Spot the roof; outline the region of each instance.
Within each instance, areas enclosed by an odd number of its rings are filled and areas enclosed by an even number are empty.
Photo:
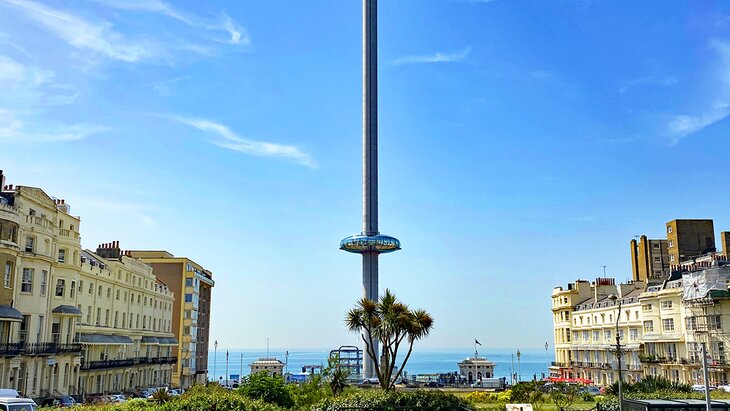
[[[134,342],[130,337],[126,336],[113,335],[95,334],[79,334],[79,342],[83,344],[133,344]]]
[[[496,364],[483,357],[479,357],[473,358],[474,357],[470,357],[458,363],[459,365],[466,364],[482,365],[489,366],[495,366]]]
[[[15,322],[19,322],[23,320],[23,314],[16,309],[7,305],[0,305],[0,320]]]
[[[59,305],[52,310],[52,313],[55,314],[68,315],[81,316],[83,315],[81,311],[76,307],[69,305]]]

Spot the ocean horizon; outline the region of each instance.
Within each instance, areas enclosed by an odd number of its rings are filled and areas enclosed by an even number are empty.
[[[495,377],[504,377],[509,380],[511,374],[518,374],[520,380],[531,380],[535,378],[539,379],[548,375],[548,367],[550,362],[554,361],[554,352],[550,350],[546,353],[545,349],[533,348],[520,349],[520,359],[516,358],[517,349],[481,349],[477,346],[479,355],[495,363]],[[457,363],[474,355],[474,348],[466,349],[419,349],[415,347],[405,368],[408,375],[421,374],[446,373],[458,371]],[[209,361],[208,372],[213,380],[226,376],[226,352],[228,352],[228,375],[250,375],[250,363],[260,358],[267,357],[266,349],[254,349],[222,350],[209,350]],[[286,363],[285,372],[298,373],[302,371],[302,367],[310,365],[326,365],[330,349],[288,349],[288,358],[286,355],[287,349],[269,349],[268,357],[273,357]]]

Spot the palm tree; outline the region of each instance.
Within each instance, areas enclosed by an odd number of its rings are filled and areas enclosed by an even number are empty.
[[[414,342],[426,337],[432,328],[434,320],[429,313],[421,309],[410,310],[408,306],[397,299],[387,288],[385,293],[378,302],[364,298],[359,301],[356,306],[347,313],[345,321],[349,330],[360,332],[370,358],[374,360],[376,374],[382,388],[386,390],[392,389],[400,376],[412,352]],[[408,344],[408,351],[395,376],[393,376],[398,352],[403,344]],[[382,349],[382,356],[378,359],[373,347],[375,341],[380,342]]]

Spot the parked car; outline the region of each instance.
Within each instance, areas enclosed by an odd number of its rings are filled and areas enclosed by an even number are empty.
[[[169,394],[172,396],[178,396],[184,393],[184,390],[182,389],[170,389],[172,390],[168,390],[168,394]]]
[[[584,386],[579,389],[580,394],[581,393],[588,393],[592,395],[602,395],[601,390],[599,387],[593,386]]]
[[[0,397],[5,398],[20,398],[20,396],[17,390],[13,389],[0,388]]]
[[[120,394],[109,395],[109,402],[112,403],[123,403],[127,401],[126,395]]]
[[[439,388],[444,387],[444,385],[438,382],[434,381],[430,381],[426,383],[425,386],[431,388]]]
[[[721,390],[725,392],[730,392],[730,384],[723,384],[725,385],[720,385],[716,388],[719,390]]]
[[[692,390],[696,392],[705,392],[705,385],[701,384],[696,384],[692,386]],[[709,391],[713,391],[717,389],[717,387],[713,386],[709,386]]]
[[[53,406],[62,408],[67,407],[71,407],[77,404],[74,398],[69,396],[58,396],[56,397],[46,398],[41,402],[41,406],[45,407],[48,406]]]
[[[24,398],[0,398],[0,409],[11,411],[35,411],[38,407],[36,403],[32,399]]]

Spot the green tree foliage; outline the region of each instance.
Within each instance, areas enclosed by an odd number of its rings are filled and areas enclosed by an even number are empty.
[[[264,371],[248,376],[237,390],[244,396],[251,399],[259,399],[267,403],[273,404],[285,407],[290,407],[294,405],[294,400],[289,389],[286,386],[283,377],[279,376],[270,376]]]
[[[432,328],[434,320],[430,314],[421,309],[410,310],[408,306],[398,300],[387,288],[385,292],[378,302],[362,298],[356,306],[347,313],[345,321],[349,330],[359,332],[366,346],[366,350],[370,357],[374,359],[376,374],[382,388],[387,391],[392,389],[404,368],[412,352],[414,342],[426,337]],[[397,354],[402,345],[408,345],[408,351],[395,376],[393,374],[396,364]],[[373,346],[376,341],[380,343],[382,350],[381,358],[377,356]]]
[[[635,383],[623,382],[622,387],[623,394],[636,393],[674,392],[681,393],[691,393],[692,389],[691,385],[673,381],[659,376],[647,376]],[[606,388],[606,394],[613,395],[618,395],[618,380]]]
[[[531,394],[536,390],[542,385],[536,382],[530,381],[525,382],[520,382],[511,387],[510,392],[510,402],[515,403],[526,403],[530,401]]]
[[[468,411],[472,409],[466,400],[445,392],[439,391],[422,390],[403,392],[376,390],[359,390],[337,397],[330,397],[317,406],[313,407],[311,411],[337,411],[348,408],[356,408],[392,409],[396,407],[400,409],[415,409],[421,411]]]
[[[561,383],[556,383],[550,387],[548,396],[558,410],[561,411],[568,410],[570,407],[576,400],[579,396],[579,389],[576,385]]]
[[[152,401],[157,404],[163,404],[169,401],[172,397],[167,391],[166,389],[157,389],[152,395]]]
[[[350,374],[350,370],[339,365],[339,356],[333,356],[328,359],[328,366],[323,371],[323,373],[328,382],[330,390],[334,396],[337,396],[343,392],[349,385],[347,381]]]

